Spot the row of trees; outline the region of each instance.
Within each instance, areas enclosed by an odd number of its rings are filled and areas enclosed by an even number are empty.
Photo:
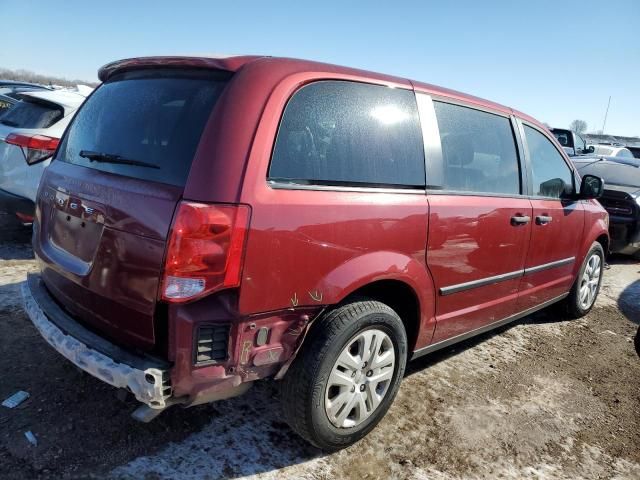
[[[27,70],[12,70],[4,68],[0,68],[0,79],[26,82],[44,85],[57,85],[67,87],[73,87],[79,84],[87,85],[95,87],[98,83],[74,79],[70,80],[65,78],[38,74]]]

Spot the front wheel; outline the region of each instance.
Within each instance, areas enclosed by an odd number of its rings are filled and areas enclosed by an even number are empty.
[[[600,243],[596,242],[591,246],[587,254],[572,288],[569,295],[566,300],[566,304],[568,312],[573,318],[579,318],[584,316],[590,311],[594,304],[600,289],[604,267],[604,251]]]
[[[341,306],[319,319],[312,327],[302,349],[284,378],[281,390],[282,409],[285,419],[298,434],[317,447],[330,451],[346,447],[356,442],[373,429],[386,413],[396,395],[406,366],[407,350],[406,333],[401,319],[390,307],[377,301],[363,300]]]

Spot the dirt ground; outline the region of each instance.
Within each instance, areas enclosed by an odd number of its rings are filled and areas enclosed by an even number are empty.
[[[568,322],[553,308],[411,364],[397,399],[382,423],[363,442],[330,456],[306,445],[280,420],[276,385],[267,381],[259,384],[243,397],[190,409],[172,408],[148,425],[129,419],[136,402],[117,400],[114,390],[71,366],[43,341],[22,311],[18,285],[35,266],[29,244],[31,233],[0,216],[0,401],[18,390],[27,390],[32,396],[16,409],[0,408],[0,479],[44,478],[185,479],[239,478],[379,479],[394,478],[431,479],[519,478],[552,479],[640,479],[640,361],[633,349],[633,337],[640,321],[640,264],[624,258],[611,258],[598,304],[586,318]],[[32,447],[23,434],[30,429],[39,443]]]

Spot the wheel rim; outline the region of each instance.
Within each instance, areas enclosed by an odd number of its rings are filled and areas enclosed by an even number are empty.
[[[329,421],[337,428],[350,428],[358,425],[367,419],[378,408],[389,389],[395,369],[396,355],[393,343],[386,333],[377,329],[370,329],[358,333],[348,342],[338,357],[331,370],[325,391],[325,411]]]
[[[591,307],[595,301],[602,272],[601,265],[601,257],[597,254],[592,254],[589,258],[585,269],[582,276],[579,291],[579,303],[582,309],[587,309]]]

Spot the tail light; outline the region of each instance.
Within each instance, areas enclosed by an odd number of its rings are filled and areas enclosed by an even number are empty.
[[[240,285],[244,249],[251,209],[245,205],[214,205],[182,201],[178,206],[174,219],[168,244],[161,288],[161,298],[170,302],[184,302],[221,289],[236,287]]]
[[[28,224],[33,223],[34,217],[31,215],[25,214],[20,212],[16,212],[16,217],[24,224]]]
[[[59,143],[59,138],[56,138],[38,134],[34,135],[27,135],[15,133],[11,133],[4,139],[5,143],[22,147],[26,162],[30,165],[44,160],[52,156],[54,153]]]

